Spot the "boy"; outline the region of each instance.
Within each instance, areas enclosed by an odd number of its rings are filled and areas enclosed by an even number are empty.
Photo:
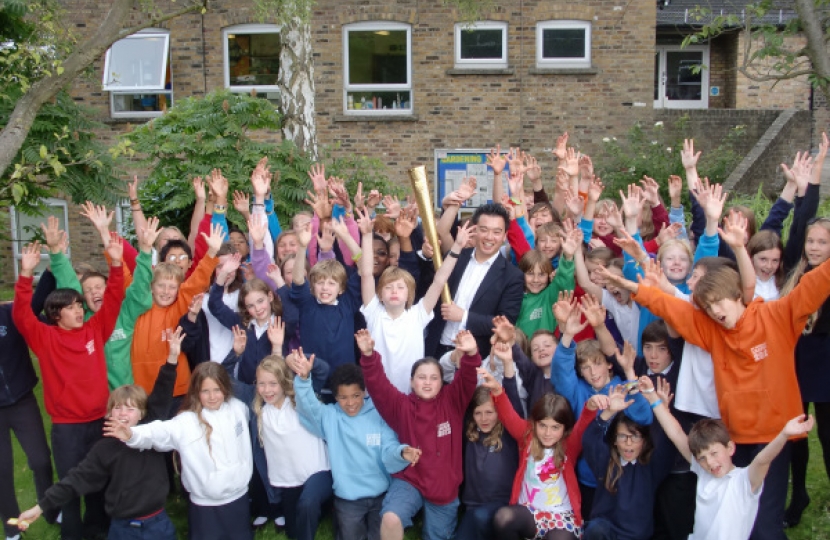
[[[164,509],[168,490],[167,474],[163,453],[131,449],[116,439],[106,438],[100,440],[93,446],[88,455],[59,482],[46,491],[45,495],[40,497],[37,505],[21,514],[18,519],[18,526],[23,530],[43,513],[57,508],[72,498],[95,491],[105,490],[106,512],[112,519],[108,538],[128,538],[140,531],[140,538],[175,540],[176,536],[173,526]],[[131,426],[168,418],[181,342],[184,336],[179,328],[167,336],[169,351],[166,363],[161,367],[152,394],[148,397],[142,388],[135,385],[128,385],[117,388],[110,394],[107,405],[107,420],[104,433],[110,434],[115,423]]]
[[[58,289],[49,294],[44,305],[48,324],[39,321],[31,308],[32,286],[34,270],[40,262],[40,244],[36,242],[25,247],[22,254],[20,276],[16,284],[12,312],[14,323],[39,360],[44,386],[45,406],[53,422],[51,436],[54,459],[59,478],[63,479],[86,455],[101,437],[108,396],[107,373],[104,355],[104,344],[113,331],[124,296],[122,262],[123,246],[119,237],[113,232],[106,250],[111,259],[109,278],[101,309],[84,323],[83,296],[73,289]],[[61,537],[70,540],[106,533],[107,521],[100,492],[86,496],[86,512],[82,523],[80,501],[75,497],[62,507]]]
[[[665,432],[683,456],[691,465],[691,470],[698,476],[694,530],[688,540],[743,540],[749,538],[759,509],[759,502],[765,478],[773,461],[785,446],[789,438],[805,436],[812,428],[814,421],[813,417],[806,418],[803,414],[788,421],[784,427],[752,460],[746,468],[736,467],[732,460],[736,447],[725,425],[719,420],[705,419],[697,422],[687,436],[667,407],[670,397],[670,386],[663,380],[659,381],[656,392],[652,380],[643,376],[640,380],[640,389],[651,405],[657,419]]]
[[[644,280],[634,287],[636,301],[662,318],[687,341],[711,352],[714,363],[715,384],[721,415],[737,448],[735,461],[737,465],[746,464],[779,434],[779,426],[803,412],[794,366],[794,353],[796,342],[804,329],[809,316],[819,309],[830,293],[830,259],[806,275],[791,293],[777,301],[765,302],[758,299],[744,306],[741,277],[736,271],[726,266],[710,270],[698,280],[692,298],[699,308],[656,289],[662,277],[659,267],[649,263]],[[783,523],[787,486],[789,453],[786,448],[771,466],[752,538],[784,538]]]
[[[211,275],[218,262],[216,255],[221,245],[224,236],[219,225],[212,225],[210,237],[202,233],[208,246],[207,255],[203,257],[190,277],[184,280],[184,273],[180,266],[166,262],[159,263],[154,270],[151,285],[153,301],[152,307],[136,319],[131,351],[131,359],[135,383],[147,391],[152,389],[160,366],[159,359],[165,357],[167,350],[165,340],[168,333],[178,326],[179,319],[187,312],[194,296],[205,291],[209,285]],[[185,355],[181,354],[177,367],[177,377],[174,396],[182,396],[186,393],[189,382],[190,370]],[[175,399],[173,406],[178,407]]]
[[[400,443],[394,431],[383,421],[370,398],[365,397],[365,386],[362,369],[355,364],[345,364],[336,369],[330,379],[331,385],[337,404],[323,405],[315,396],[309,373],[314,359],[306,360],[297,355],[292,355],[286,360],[296,375],[294,382],[298,412],[304,427],[316,436],[325,440],[328,446],[335,493],[334,505],[339,535],[346,540],[367,538],[374,540],[380,539],[380,511],[384,496],[391,482],[390,475],[401,471],[410,463],[416,464],[421,451]]]

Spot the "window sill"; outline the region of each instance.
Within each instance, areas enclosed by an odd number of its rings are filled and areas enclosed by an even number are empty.
[[[446,74],[450,76],[465,75],[507,75],[512,76],[516,71],[512,68],[489,68],[467,67],[454,67],[456,68],[447,69]]]
[[[159,112],[159,114],[152,116],[144,116],[140,115],[134,116],[121,116],[106,118],[101,120],[102,123],[109,125],[114,125],[130,123],[145,123],[156,118],[163,116],[163,113]]]
[[[529,74],[534,75],[595,75],[600,73],[599,68],[593,66],[589,67],[570,68],[566,67],[552,67],[532,68],[529,70]]]
[[[420,120],[417,114],[402,115],[396,114],[340,114],[333,117],[334,122],[416,122]]]

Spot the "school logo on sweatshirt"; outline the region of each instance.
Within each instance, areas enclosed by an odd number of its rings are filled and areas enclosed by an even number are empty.
[[[0,326],[0,337],[6,337],[8,332],[7,326],[3,325],[4,326]]]
[[[370,433],[366,435],[366,445],[371,447],[374,446],[381,446],[381,433]]]
[[[95,351],[95,347],[94,340],[90,340],[85,346],[87,350],[89,355],[92,355]]]
[[[451,434],[451,426],[449,422],[448,421],[438,425],[438,429],[437,436],[440,437],[446,436]]]
[[[751,351],[756,362],[762,360],[768,356],[767,346],[766,342],[751,348]]]
[[[543,308],[540,307],[535,309],[531,312],[529,316],[529,320],[537,320],[542,318],[543,312]]]

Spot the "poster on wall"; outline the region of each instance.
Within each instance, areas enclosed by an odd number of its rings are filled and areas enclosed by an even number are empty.
[[[466,177],[475,177],[477,182],[477,193],[465,204],[464,208],[474,210],[480,206],[492,201],[494,171],[487,164],[487,157],[490,153],[490,149],[435,149],[435,167],[436,175],[434,186],[436,207],[440,206],[441,202],[446,195],[456,190]],[[502,175],[503,193],[509,193],[507,181],[510,172],[507,164]]]

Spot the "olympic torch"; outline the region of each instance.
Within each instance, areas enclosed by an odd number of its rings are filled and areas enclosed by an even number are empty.
[[[417,204],[426,238],[433,248],[433,264],[436,271],[439,269],[442,263],[442,258],[430,195],[429,185],[424,166],[419,166],[409,170],[409,175]],[[443,303],[449,304],[453,301],[447,284],[445,284],[441,296]]]

